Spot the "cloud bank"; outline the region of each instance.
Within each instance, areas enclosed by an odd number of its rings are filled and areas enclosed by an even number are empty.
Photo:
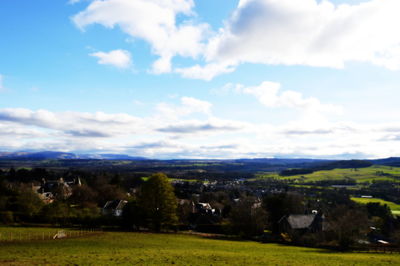
[[[85,29],[92,24],[100,24],[107,28],[118,28],[131,37],[140,39],[150,44],[153,53],[160,57],[153,63],[152,72],[157,74],[172,72],[178,73],[187,78],[210,80],[218,75],[233,72],[238,65],[245,63],[276,65],[299,65],[317,67],[344,68],[347,62],[364,62],[394,70],[400,70],[400,35],[396,34],[400,19],[397,13],[400,8],[400,2],[396,0],[372,0],[356,4],[344,4],[336,5],[329,1],[305,0],[240,0],[237,7],[226,21],[224,27],[213,31],[210,25],[196,21],[195,5],[192,0],[135,0],[97,0],[91,2],[86,9],[73,16],[72,20],[80,29]],[[171,60],[176,56],[191,58],[198,61],[195,65],[174,67]],[[178,16],[186,18],[177,20]]]
[[[52,112],[48,110],[33,110],[21,108],[0,108],[0,135],[2,140],[0,150],[11,151],[23,149],[40,149],[76,152],[102,152],[121,153],[156,158],[242,158],[284,156],[292,157],[339,158],[342,154],[373,157],[400,156],[400,123],[371,123],[333,122],[321,114],[337,111],[328,104],[322,103],[316,98],[310,98],[280,90],[280,84],[271,82],[264,82],[256,87],[234,86],[240,97],[247,95],[254,98],[265,108],[283,108],[297,110],[298,115],[290,121],[282,121],[275,124],[251,122],[242,119],[228,120],[215,115],[212,103],[192,97],[181,97],[176,104],[163,102],[155,105],[153,115],[140,117],[125,113],[83,112]],[[314,111],[318,113],[317,117],[313,116]]]

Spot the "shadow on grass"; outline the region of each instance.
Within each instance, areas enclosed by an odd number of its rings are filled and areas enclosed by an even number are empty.
[[[192,232],[179,232],[179,234],[184,235],[196,236],[207,239],[214,240],[236,241],[239,242],[252,241],[252,239],[248,239],[242,238],[238,236],[233,235],[229,235],[210,233]]]

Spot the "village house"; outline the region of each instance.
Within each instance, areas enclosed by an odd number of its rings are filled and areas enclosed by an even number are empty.
[[[324,230],[324,215],[317,213],[312,214],[296,215],[291,214],[291,215],[284,216],[278,221],[281,233],[296,234],[313,233],[320,232]]]
[[[103,208],[102,209],[102,214],[108,216],[110,216],[121,217],[123,213],[123,209],[128,202],[125,200],[114,200],[110,201],[107,201]]]
[[[32,186],[33,190],[38,193],[39,197],[41,198],[44,203],[48,204],[53,202],[56,197],[65,199],[69,198],[72,194],[72,188],[75,186],[81,186],[81,181],[79,177],[68,180],[64,180],[62,177],[57,180],[47,180],[43,178],[42,179],[40,186]]]

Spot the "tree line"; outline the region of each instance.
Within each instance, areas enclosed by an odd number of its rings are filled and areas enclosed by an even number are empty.
[[[16,170],[0,171],[0,222],[6,224],[43,223],[66,226],[101,226],[134,230],[168,231],[191,230],[235,235],[245,238],[257,237],[265,241],[287,241],[298,244],[315,246],[320,245],[337,246],[344,249],[356,244],[363,239],[383,239],[393,242],[399,241],[400,220],[392,215],[389,207],[374,203],[360,205],[350,200],[349,194],[344,190],[323,190],[306,193],[292,191],[278,183],[261,196],[255,194],[245,186],[222,190],[209,190],[202,183],[190,182],[177,183],[174,187],[164,173],[156,173],[144,179],[138,173],[129,175],[101,172],[82,172],[66,171],[61,174],[64,178],[80,176],[83,184],[73,187],[68,197],[63,189],[54,190],[54,201],[48,204],[44,203],[32,188],[33,184],[39,184],[42,178],[50,179],[61,175],[44,169]],[[323,216],[325,229],[320,231],[295,230],[288,232],[282,231],[282,218],[291,215],[310,215],[314,211]],[[108,200],[127,200],[121,217],[107,216],[101,214],[101,209]],[[196,210],[196,204],[207,203],[206,209]]]

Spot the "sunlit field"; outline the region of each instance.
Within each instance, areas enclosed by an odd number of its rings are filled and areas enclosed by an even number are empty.
[[[301,182],[312,182],[330,180],[339,180],[354,179],[358,183],[370,182],[377,181],[387,181],[400,182],[400,167],[394,167],[375,165],[370,167],[365,168],[349,169],[338,169],[318,171],[310,174],[306,174],[290,176],[285,176],[287,177],[280,176],[276,173],[271,173],[259,174],[256,179],[273,178],[284,180],[291,180]]]
[[[355,253],[339,253],[319,249],[285,246],[277,244],[265,244],[248,241],[234,241],[209,239],[200,236],[172,234],[129,233],[117,232],[108,232],[100,234],[78,238],[54,240],[16,242],[0,244],[0,264],[5,265],[108,265],[116,264],[123,265],[258,265],[400,265],[400,256],[391,254]]]
[[[387,205],[391,210],[394,215],[400,215],[400,205],[392,202],[383,200],[378,198],[363,198],[351,197],[352,200],[362,204],[373,203],[378,203],[382,205]]]

